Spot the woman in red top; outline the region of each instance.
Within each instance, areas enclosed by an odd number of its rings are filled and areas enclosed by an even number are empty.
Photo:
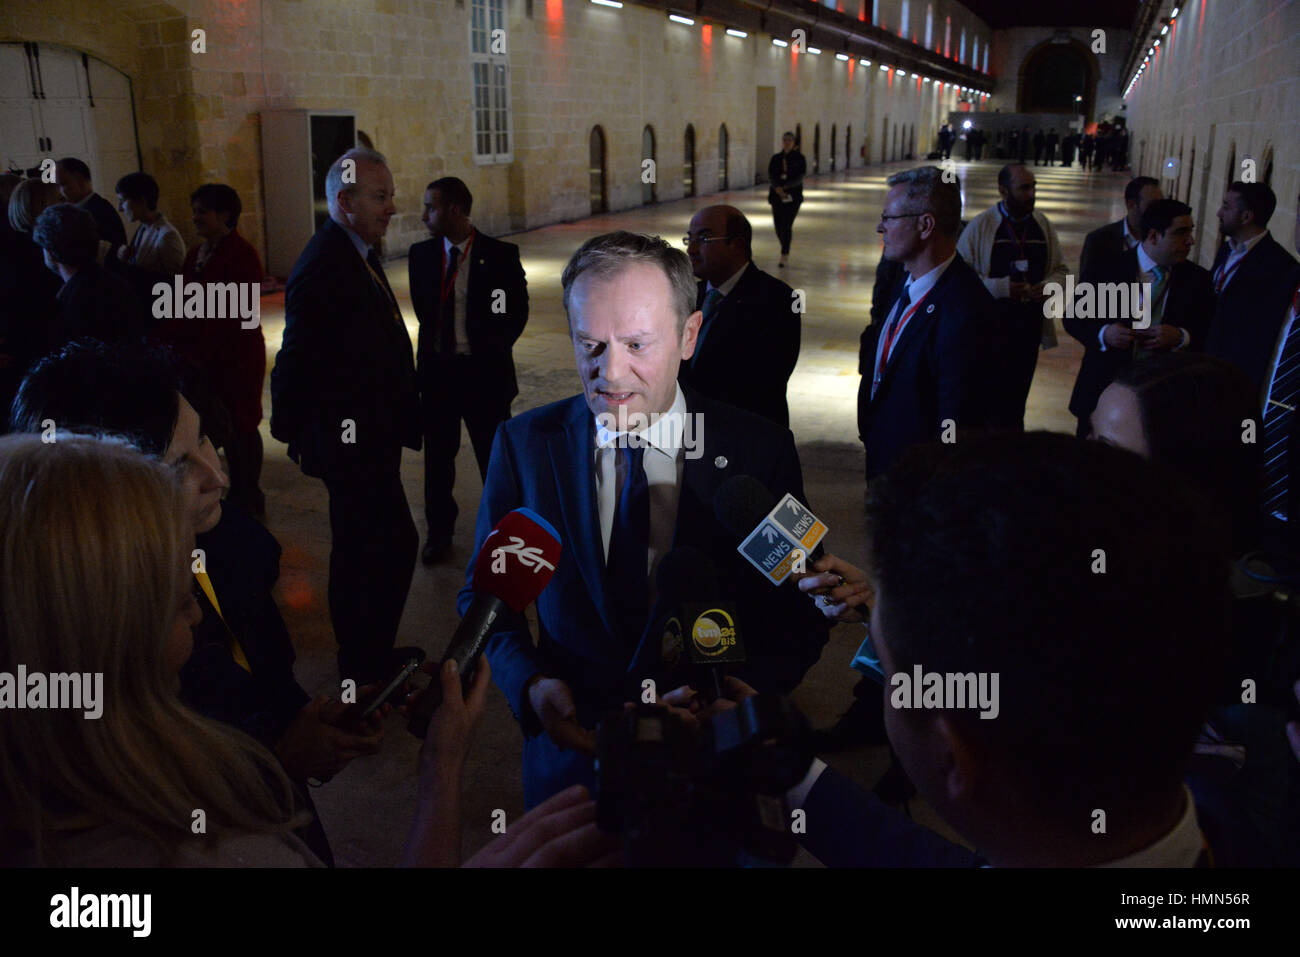
[[[160,323],[155,333],[172,347],[180,357],[202,373],[210,390],[229,416],[229,427],[222,439],[230,475],[229,499],[255,516],[264,516],[265,498],[259,486],[263,455],[259,425],[263,415],[261,402],[266,369],[265,341],[260,324],[250,329],[242,328],[239,317],[170,320]],[[182,268],[185,283],[260,283],[264,275],[258,252],[235,229],[243,206],[235,189],[223,184],[204,184],[191,195],[193,223],[203,241],[189,250]]]

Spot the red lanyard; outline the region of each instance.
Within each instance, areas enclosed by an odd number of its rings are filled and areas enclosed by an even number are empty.
[[[904,312],[887,332],[876,374],[877,382],[881,379],[887,366],[893,347],[904,327],[927,297],[929,292]]]
[[[1216,294],[1221,293],[1222,289],[1226,286],[1241,264],[1245,257],[1249,254],[1249,250],[1234,262],[1231,269],[1227,268],[1228,259],[1231,258],[1231,252],[1220,267],[1215,283],[1215,288]]]
[[[1024,238],[1017,233],[1010,219],[1006,214],[1004,208],[1003,215],[1003,223],[1016,245],[1019,255],[1019,259],[1023,261],[1027,261],[1028,257],[1025,249]]]
[[[445,303],[452,291],[461,266],[468,257],[474,236],[472,231],[463,251],[454,269],[444,274],[440,292],[440,302]]]

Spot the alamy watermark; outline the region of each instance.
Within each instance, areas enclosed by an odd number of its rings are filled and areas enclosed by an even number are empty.
[[[895,672],[890,679],[890,705],[896,709],[915,709],[952,710],[979,709],[981,719],[996,719],[1000,711],[999,696],[999,673],[951,673],[925,672],[920,664],[915,664],[911,674],[903,671]]]
[[[99,719],[103,712],[103,673],[56,673],[28,672],[25,665],[19,664],[16,673],[0,672],[0,710],[10,709],[19,710],[83,710],[85,719]]]
[[[630,412],[621,405],[617,410],[597,413],[596,420],[597,427],[610,435],[609,440],[604,442],[605,446],[626,447],[644,447],[653,443],[661,447],[682,448],[687,459],[697,459],[703,456],[704,426],[703,413],[660,413]]]
[[[256,328],[260,323],[260,283],[186,283],[178,274],[172,283],[158,281],[151,290],[154,297],[152,316],[157,319],[197,318],[202,319],[241,319],[240,327],[244,329]]]

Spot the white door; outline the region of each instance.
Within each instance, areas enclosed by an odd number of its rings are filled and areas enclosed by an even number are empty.
[[[5,170],[21,171],[37,167],[42,156],[41,147],[43,141],[28,54],[23,44],[0,44],[0,166]]]

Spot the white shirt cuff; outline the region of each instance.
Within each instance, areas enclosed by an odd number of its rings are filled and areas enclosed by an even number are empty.
[[[791,810],[801,808],[818,779],[827,768],[827,764],[818,758],[814,758],[807,773],[802,781],[787,792],[787,805]]]

